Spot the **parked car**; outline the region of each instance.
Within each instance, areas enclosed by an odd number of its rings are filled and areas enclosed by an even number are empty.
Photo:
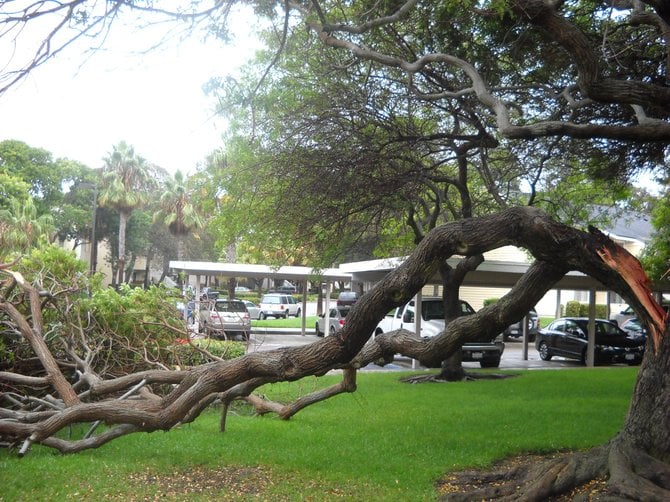
[[[647,334],[647,329],[645,325],[636,317],[626,320],[621,326],[621,329],[626,332],[629,336],[646,338]]]
[[[610,321],[614,323],[614,324],[618,326],[622,326],[626,321],[636,316],[636,312],[629,306],[627,308],[617,313],[610,314]]]
[[[297,291],[297,287],[289,283],[286,283],[278,288],[277,288],[276,292],[280,293],[291,294],[296,293]]]
[[[461,354],[463,362],[478,362],[482,368],[498,367],[506,344],[496,338],[496,341],[484,342],[469,342],[462,345]],[[421,307],[421,328],[420,337],[429,338],[439,335],[445,328],[445,318],[444,303],[441,297],[423,297]],[[386,317],[379,322],[374,332],[375,336],[399,329],[405,329],[415,333],[415,300],[411,300],[408,303],[389,312]],[[470,315],[476,312],[469,303],[460,299],[460,304],[462,315]]]
[[[287,318],[291,315],[299,317],[301,313],[301,309],[299,304],[293,296],[288,294],[274,293],[269,293],[262,296],[260,303],[260,319],[265,319],[268,317],[281,318],[279,317]]]
[[[209,288],[203,288],[203,290],[200,295],[200,299],[203,300],[215,300],[219,298],[221,292],[212,290]]]
[[[250,316],[243,301],[226,299],[226,300],[219,299],[214,301],[203,301],[200,305],[200,331],[206,333],[211,337],[215,338],[248,340],[250,331]]]
[[[177,302],[176,306],[179,312],[180,319],[187,321],[189,325],[194,323],[194,317],[195,301],[189,301],[187,302]]]
[[[346,321],[346,317],[350,310],[350,307],[346,306],[342,307],[331,308],[329,314],[329,325],[328,334],[333,335],[342,329]],[[318,316],[315,326],[316,336],[322,337],[326,332],[326,324],[325,314]]]
[[[245,305],[249,314],[251,319],[254,320],[259,320],[261,311],[260,307],[258,306],[254,303],[248,300],[241,300]]]
[[[359,297],[358,293],[354,291],[343,291],[338,294],[337,303],[336,301],[337,306],[350,306],[354,304],[358,301]]]
[[[546,329],[541,329],[536,338],[536,347],[542,360],[548,361],[554,356],[560,356],[579,360],[585,362],[586,358],[588,339],[588,318],[570,318],[558,318],[548,325]],[[595,319],[595,346],[594,351],[596,363],[611,363],[620,362],[630,364],[639,364],[644,356],[645,341],[639,337],[631,337],[613,323],[604,319]]]
[[[251,289],[247,287],[243,286],[236,286],[234,291],[236,292],[234,293],[247,293],[251,292]]]
[[[527,321],[528,325],[527,330],[529,341],[534,341],[540,327],[539,322],[539,317],[535,309],[531,309],[527,315]],[[511,338],[518,338],[523,337],[522,320],[519,321],[508,326],[503,332],[503,340],[507,341]]]

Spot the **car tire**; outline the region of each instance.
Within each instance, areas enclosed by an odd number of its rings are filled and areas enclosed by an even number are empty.
[[[549,348],[546,342],[542,341],[539,345],[538,350],[540,357],[542,360],[547,361],[551,360],[552,356],[549,352]]]
[[[300,317],[301,313],[301,309],[299,308],[298,308],[295,315],[296,318]]]
[[[336,332],[334,327],[332,326],[330,326],[329,333],[330,336],[334,336]]]
[[[265,320],[267,319],[267,315],[263,312],[259,313],[259,319],[261,320]]]
[[[495,358],[493,358],[485,359],[481,360],[480,363],[481,368],[495,368],[499,367],[501,358],[499,357]]]
[[[317,321],[315,324],[315,329],[316,335],[317,337],[321,337],[323,336],[323,332],[322,334],[319,329],[319,325]]]
[[[284,319],[288,319],[289,317],[289,310],[286,310],[283,316]]]

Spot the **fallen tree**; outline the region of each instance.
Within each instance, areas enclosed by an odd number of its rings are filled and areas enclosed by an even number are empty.
[[[340,386],[276,411],[286,418],[303,407],[337,392],[355,390],[355,369],[371,361],[390,360],[396,352],[417,359],[425,366],[439,368],[442,361],[470,339],[496,336],[502,328],[527,311],[567,272],[575,269],[593,277],[628,300],[650,327],[650,344],[643,362],[625,428],[605,446],[564,459],[550,469],[519,471],[510,486],[493,486],[481,496],[537,499],[564,492],[568,487],[608,472],[612,492],[627,498],[646,500],[666,500],[670,494],[670,418],[666,412],[670,403],[670,344],[663,311],[652,299],[643,272],[636,259],[595,229],[585,232],[554,222],[539,210],[525,207],[444,225],[433,230],[404,262],[361,298],[349,315],[345,328],[338,334],[306,346],[251,353],[233,360],[215,362],[181,371],[149,370],[106,380],[95,374],[85,358],[65,346],[69,367],[75,369],[74,377],[68,377],[45,345],[39,289],[25,281],[21,275],[5,266],[1,271],[7,278],[0,293],[0,312],[30,343],[46,374],[38,380],[14,373],[0,373],[0,385],[5,389],[15,386],[43,389],[41,399],[4,390],[0,396],[0,442],[15,448],[21,456],[34,444],[41,444],[68,453],[96,447],[128,433],[164,430],[192,420],[217,398],[226,404],[235,398],[248,396],[258,387],[269,382],[292,381],[311,375],[322,375],[334,368],[346,368],[345,380]],[[454,255],[473,256],[508,244],[526,248],[536,260],[508,295],[473,315],[452,320],[441,335],[429,340],[420,340],[405,332],[394,332],[369,340],[378,321],[392,308],[406,303],[424,285],[446,259]],[[109,425],[104,431],[78,439],[63,439],[56,434],[69,425],[101,421]],[[20,288],[30,307],[30,315],[8,300],[7,292]],[[163,394],[155,390],[171,384],[171,390]]]

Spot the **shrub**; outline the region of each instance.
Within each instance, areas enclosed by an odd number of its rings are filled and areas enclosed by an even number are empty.
[[[607,314],[607,306],[603,304],[596,304],[595,317],[601,319],[605,319]],[[580,311],[579,315],[582,317],[588,317],[589,313],[589,304],[580,304]]]
[[[488,298],[483,300],[483,307],[487,307],[488,306],[496,303],[499,299],[500,298]]]
[[[185,340],[171,347],[174,364],[183,367],[196,366],[217,360],[209,356],[207,353],[225,360],[230,360],[241,356],[245,354],[245,344],[241,342],[218,340],[208,338],[194,339],[189,343]]]
[[[95,364],[96,370],[117,374],[123,374],[150,368],[154,362],[158,362],[168,365],[172,364],[170,348],[178,337],[185,335],[185,325],[179,318],[179,313],[176,307],[176,298],[170,290],[160,286],[153,286],[148,289],[134,288],[124,284],[117,291],[111,288],[102,289],[95,292],[91,298],[83,299],[79,305],[82,318],[88,317],[89,323],[88,336],[102,348]]]
[[[565,317],[588,317],[589,313],[589,304],[581,303],[577,301],[568,301],[565,310]],[[604,304],[597,304],[595,314],[596,318],[605,319],[607,314],[607,306]]]
[[[566,304],[565,312],[565,316],[568,317],[579,317],[580,315],[580,310],[581,306],[580,302],[576,301],[568,301]]]

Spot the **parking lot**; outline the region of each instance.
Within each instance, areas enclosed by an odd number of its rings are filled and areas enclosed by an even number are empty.
[[[500,366],[501,369],[549,369],[578,368],[584,366],[578,361],[571,360],[555,357],[550,361],[542,361],[533,344],[529,344],[527,361],[523,357],[523,343],[516,341],[506,342]],[[248,352],[272,350],[280,347],[291,346],[299,346],[315,342],[321,339],[312,334],[301,335],[295,332],[289,332],[281,334],[271,333],[256,333],[252,334],[249,344]],[[390,370],[421,368],[418,363],[414,363],[408,358],[397,358],[394,364],[384,368]],[[462,363],[467,368],[479,368],[479,363]],[[381,370],[382,368],[371,366],[369,370],[377,369]]]

